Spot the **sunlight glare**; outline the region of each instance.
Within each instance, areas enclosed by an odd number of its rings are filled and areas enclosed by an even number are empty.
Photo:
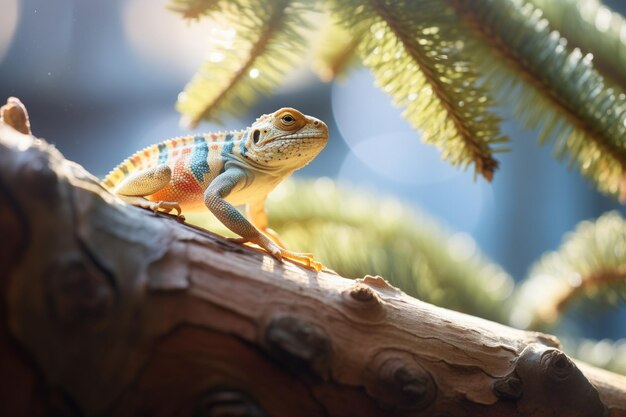
[[[0,15],[0,61],[2,61],[10,46],[17,27],[19,12],[19,7],[18,0],[4,0],[2,7],[3,11]]]
[[[187,77],[198,69],[205,60],[213,62],[220,62],[225,59],[224,54],[216,49],[220,48],[232,48],[237,33],[224,19],[214,18],[206,18],[196,21],[187,21],[180,15],[167,9],[162,5],[156,6],[152,0],[128,0],[123,11],[123,21],[125,33],[130,44],[143,59],[168,71]]]

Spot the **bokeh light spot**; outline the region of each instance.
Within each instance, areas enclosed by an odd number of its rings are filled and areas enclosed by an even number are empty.
[[[19,12],[19,5],[18,0],[3,0],[2,5],[2,13],[0,13],[0,62],[4,58],[10,46],[17,27]]]

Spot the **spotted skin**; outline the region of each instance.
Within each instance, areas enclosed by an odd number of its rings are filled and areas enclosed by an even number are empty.
[[[282,108],[273,113],[260,116],[249,128],[239,131],[212,133],[174,138],[139,151],[121,163],[102,180],[102,185],[128,203],[153,210],[169,212],[175,209],[181,218],[182,211],[196,211],[209,209],[224,225],[241,237],[237,241],[257,244],[279,260],[289,259],[319,271],[323,266],[314,260],[311,254],[299,254],[285,249],[273,231],[269,229],[264,205],[266,197],[274,188],[294,171],[308,164],[326,145],[328,138],[328,127],[320,120],[303,114],[292,108]],[[246,205],[246,216],[242,215],[234,206]]]

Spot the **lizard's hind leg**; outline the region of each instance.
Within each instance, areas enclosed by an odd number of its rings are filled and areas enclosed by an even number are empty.
[[[166,165],[158,165],[158,166],[135,172],[123,179],[120,183],[113,191],[115,194],[127,203],[152,210],[155,212],[161,210],[168,213],[172,210],[176,210],[179,219],[184,220],[182,215],[180,206],[177,202],[159,201],[149,201],[144,197],[162,190],[171,180],[171,168]]]

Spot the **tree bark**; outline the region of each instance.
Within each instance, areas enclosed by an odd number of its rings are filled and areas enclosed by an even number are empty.
[[[174,218],[125,205],[100,187],[98,180],[45,142],[25,135],[0,122],[0,301],[3,314],[0,323],[0,415],[136,416],[429,416],[626,416],[626,378],[568,359],[553,336],[518,330],[412,299],[379,276],[352,280],[324,272],[316,273],[289,263],[280,263],[261,252],[234,244],[209,232],[177,222]]]

